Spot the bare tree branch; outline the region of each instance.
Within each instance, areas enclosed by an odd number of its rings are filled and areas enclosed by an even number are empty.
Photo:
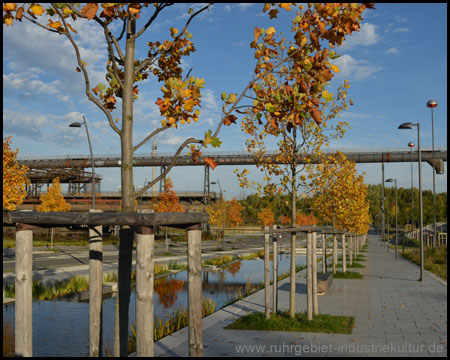
[[[41,24],[35,20],[31,18],[24,14],[22,14],[22,17],[26,18],[29,21],[51,32],[53,32],[61,34],[58,30],[47,27],[46,26]]]
[[[184,27],[174,39],[170,48],[166,50],[163,52],[167,53],[171,51],[172,47],[183,34],[187,29],[189,25],[193,18],[202,12],[208,9],[213,4],[211,3],[192,14],[186,23]],[[156,54],[153,56],[143,61],[140,65],[135,71],[135,74],[138,75],[143,69],[151,64],[156,58]],[[136,37],[140,36],[143,31],[145,31],[145,27],[139,31],[140,32],[136,34]],[[151,24],[150,20],[153,21],[153,19],[150,19],[148,23],[149,26]],[[174,4],[169,4],[172,5]]]
[[[133,199],[135,199],[142,195],[151,187],[166,176],[170,171],[175,164],[175,163],[183,149],[188,145],[198,143],[196,144],[204,143],[200,140],[198,140],[194,138],[189,138],[182,143],[175,154],[174,155],[171,162],[163,173],[162,173],[155,179],[149,183],[142,189],[139,191],[132,194]]]
[[[84,75],[86,87],[86,94],[90,100],[96,104],[106,115],[109,121],[110,125],[119,136],[121,133],[120,129],[114,124],[114,121],[110,113],[100,102],[100,101],[93,96],[90,90],[90,83],[88,74],[86,68],[82,62],[80,52],[78,46],[71,36],[67,25],[63,16],[57,7],[52,4],[55,11],[59,16],[62,22],[65,29],[65,34],[69,39],[73,46],[76,53],[77,59],[78,64],[82,71]]]
[[[170,124],[169,126],[165,126],[158,129],[156,129],[143,140],[138,144],[134,147],[133,147],[132,151],[134,152],[137,150],[153,137],[159,133],[169,128],[170,128]]]

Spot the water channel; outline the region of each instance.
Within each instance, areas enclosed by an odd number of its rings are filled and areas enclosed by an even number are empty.
[[[59,357],[78,356],[88,356],[89,330],[89,304],[81,302],[51,301],[33,301],[32,309],[33,313],[33,356],[55,356]],[[202,271],[202,283],[203,297],[212,299],[215,303],[216,312],[233,299],[244,293],[248,287],[255,286],[264,281],[264,260],[243,260],[234,263],[220,271],[212,272]],[[155,280],[154,307],[154,318],[168,319],[170,314],[180,307],[187,308],[187,271],[181,271]],[[14,304],[3,305],[3,356],[14,356]],[[103,300],[103,343],[108,344],[111,352],[113,347],[114,331],[115,297]],[[280,254],[278,263],[280,275],[289,272],[289,254]],[[133,290],[130,300],[130,324],[135,324],[135,293]],[[296,260],[296,265],[305,265],[306,260],[304,255],[297,255]]]

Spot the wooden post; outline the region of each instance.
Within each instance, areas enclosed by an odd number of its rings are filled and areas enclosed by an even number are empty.
[[[89,296],[89,355],[92,357],[97,357],[101,356],[103,347],[102,336],[102,288],[103,284],[102,263],[102,225],[89,228]],[[101,210],[95,209],[90,209],[89,212],[102,212]]]
[[[270,263],[269,259],[270,253],[269,243],[270,239],[270,235],[269,233],[265,233],[264,252],[264,271],[265,293],[265,318],[268,319],[270,318]],[[265,231],[269,230],[269,226],[265,226]]]
[[[32,230],[25,230],[20,226],[16,226],[16,257],[15,280],[15,356],[28,357],[32,357],[32,267],[33,235]]]
[[[316,315],[318,314],[318,306],[317,285],[317,234],[318,233],[314,232],[312,234],[312,272],[313,278],[312,278],[313,300],[313,314]]]
[[[343,271],[345,274],[346,270],[346,251],[345,247],[346,247],[345,239],[345,235],[343,233],[342,236],[342,261]]]
[[[278,281],[277,277],[278,273],[278,263],[277,259],[278,253],[278,249],[277,236],[275,233],[273,236],[273,311],[276,315],[277,311],[277,303],[278,305],[277,299]],[[273,228],[276,229],[276,225],[273,225]]]
[[[132,258],[133,236],[133,230],[129,228],[125,229],[121,229],[120,232],[119,259],[118,266],[118,290],[119,312],[119,335],[120,357],[128,357],[128,340],[129,318],[129,305],[131,290],[131,278]]]
[[[290,317],[293,318],[295,317],[295,303],[296,281],[296,274],[295,270],[296,258],[296,233],[292,231],[291,236],[291,243],[290,266],[290,298],[289,307]]]
[[[135,240],[136,238],[136,309],[136,357],[154,357],[154,338],[153,334],[154,312],[154,236],[152,227],[136,227]]]
[[[336,272],[336,266],[338,257],[337,250],[337,239],[336,234],[333,234],[333,274],[337,273]]]
[[[352,260],[353,244],[353,236],[351,235],[349,239],[348,246],[349,265],[352,265]]]
[[[201,264],[201,229],[200,224],[190,227],[188,230],[188,304],[189,326],[188,343],[189,341],[189,357],[199,357],[203,356],[202,327],[202,299]]]
[[[308,232],[307,235],[307,317],[309,321],[312,320],[313,316],[313,301],[312,296],[313,298],[312,290],[313,286],[312,281],[312,234]]]
[[[326,273],[327,269],[326,268],[326,235],[324,234],[322,234],[322,272],[325,273]]]

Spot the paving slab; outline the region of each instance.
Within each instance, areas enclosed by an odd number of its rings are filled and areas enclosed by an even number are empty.
[[[396,261],[393,251],[386,251],[378,235],[368,235],[368,251],[364,253],[366,257],[365,268],[356,268],[350,270],[362,272],[364,279],[333,279],[333,285],[324,296],[319,297],[319,312],[329,314],[355,316],[355,325],[352,334],[332,334],[297,332],[230,330],[223,329],[235,319],[251,312],[263,312],[265,291],[261,290],[212,314],[203,320],[204,356],[232,357],[241,356],[261,357],[302,356],[380,356],[384,357],[415,356],[447,356],[447,284],[426,271],[423,282],[418,281],[420,270],[418,266],[399,256]],[[155,356],[188,356],[188,330],[186,328],[155,343]],[[306,312],[306,284],[305,270],[296,275],[296,312]],[[280,310],[289,310],[289,277],[279,282],[278,305]]]

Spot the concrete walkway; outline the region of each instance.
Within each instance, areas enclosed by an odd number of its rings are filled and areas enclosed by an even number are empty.
[[[446,282],[438,281],[426,271],[423,282],[419,282],[419,267],[400,256],[395,260],[393,251],[387,252],[385,247],[381,245],[379,236],[369,235],[367,256],[364,269],[354,268],[348,270],[359,271],[365,276],[362,280],[334,279],[332,288],[323,296],[319,296],[319,312],[335,315],[348,315],[355,316],[355,326],[351,335],[336,334],[231,330],[223,329],[234,320],[250,312],[264,312],[264,289],[217,312],[203,320],[203,356],[276,356],[447,356],[447,289]],[[188,356],[188,327],[155,343],[155,356]],[[297,274],[296,294],[296,311],[301,312],[306,311],[306,287],[305,270]],[[279,282],[279,310],[289,309],[289,278]]]

